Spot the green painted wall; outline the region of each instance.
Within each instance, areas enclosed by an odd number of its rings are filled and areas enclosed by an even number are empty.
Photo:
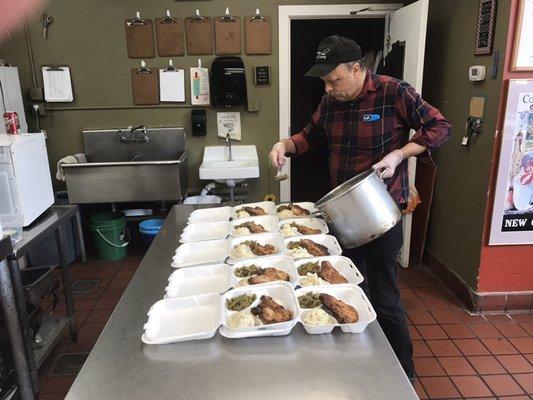
[[[279,1],[259,0],[253,3],[247,0],[177,1],[171,0],[153,1],[133,0],[129,1],[77,0],[64,1],[52,0],[45,10],[56,19],[49,31],[49,40],[43,40],[40,20],[30,21],[31,36],[37,68],[54,60],[71,66],[75,102],[56,107],[118,107],[110,110],[85,110],[53,111],[43,118],[42,124],[48,133],[49,156],[52,166],[63,156],[82,151],[81,130],[95,128],[115,128],[139,124],[150,126],[184,126],[190,132],[190,107],[121,109],[120,107],[133,106],[130,77],[130,69],[139,65],[139,61],[127,58],[123,19],[134,15],[137,10],[141,12],[141,16],[154,19],[163,15],[166,9],[170,9],[173,16],[184,17],[192,15],[197,7],[203,16],[215,16],[222,15],[227,4],[232,14],[241,16],[253,15],[257,6],[264,15],[271,15],[273,20],[272,54],[267,56],[242,56],[246,67],[249,98],[259,103],[260,109],[259,113],[241,112],[243,144],[255,144],[259,151],[261,178],[250,182],[252,199],[258,199],[267,193],[278,193],[278,187],[267,161],[267,156],[271,146],[279,138],[278,119],[278,5],[291,4],[323,4],[324,0],[301,0]],[[222,145],[224,140],[216,138],[216,110],[208,109],[208,136],[197,138],[189,134],[187,142],[190,153],[188,164],[189,186],[200,188],[207,183],[198,181],[198,170],[205,145]],[[24,33],[19,32],[0,46],[0,56],[19,68],[24,94],[32,84]],[[271,85],[267,87],[255,87],[252,82],[252,66],[270,65],[272,69]],[[174,66],[187,68],[196,65],[197,56],[174,57]],[[168,63],[167,58],[157,58],[146,60],[149,67],[163,67]],[[335,3],[377,3],[380,1],[352,1],[339,0]],[[213,56],[202,57],[203,66],[210,66]],[[187,81],[187,97],[189,92],[189,86]]]
[[[510,6],[510,0],[499,0],[493,49],[500,49],[500,70],[497,79],[490,78],[492,56],[473,56],[477,15],[478,1],[450,0],[442,1],[430,0],[429,11],[423,93],[426,100],[438,107],[453,125],[454,132],[451,140],[433,155],[439,167],[427,246],[439,260],[457,273],[471,288],[476,289],[480,258],[483,217],[486,205],[489,174],[502,78],[503,61],[505,52]],[[471,95],[487,95],[483,133],[469,148],[462,147],[461,143]],[[484,82],[476,83],[469,82],[467,73],[469,65],[486,65],[488,77]]]

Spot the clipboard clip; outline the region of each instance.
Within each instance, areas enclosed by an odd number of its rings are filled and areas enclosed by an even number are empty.
[[[53,60],[51,65],[45,70],[48,71],[64,71],[62,70],[64,69],[59,66],[57,64],[55,60]]]
[[[137,73],[140,74],[147,74],[151,73],[151,71],[150,69],[146,67],[146,64],[144,60],[141,60],[141,64],[139,68],[137,69]]]
[[[167,67],[165,68],[164,72],[175,71],[176,71],[176,69],[173,65],[173,63],[172,59],[169,59],[169,63]]]
[[[234,17],[230,15],[229,7],[226,7],[224,16],[220,19],[220,22],[234,22],[235,20],[235,18]]]
[[[140,17],[140,13],[138,10],[135,17],[127,22],[127,25],[130,26],[136,26],[145,25],[146,23],[146,21]]]
[[[166,13],[164,19],[160,22],[163,23],[175,23],[176,21],[176,19],[171,16],[170,11],[171,10],[166,10]]]
[[[255,15],[251,20],[255,22],[264,22],[265,20],[265,19],[261,14],[259,9],[257,8],[256,7],[256,11]]]
[[[205,21],[205,17],[202,17],[200,14],[199,9],[197,9],[195,10],[195,14],[192,18],[192,21],[195,22],[200,22]]]

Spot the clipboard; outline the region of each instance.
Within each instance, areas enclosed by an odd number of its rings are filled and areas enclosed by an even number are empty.
[[[169,60],[169,65],[163,69],[159,69],[159,82],[160,102],[185,102],[185,90],[184,75],[185,71],[182,69],[177,69],[172,65],[172,60]]]
[[[271,16],[266,16],[264,17],[257,13],[255,16],[245,17],[245,52],[249,55],[260,55],[271,54]]]
[[[198,14],[194,17],[187,17],[185,20],[185,30],[187,53],[189,55],[209,55],[213,54],[213,34],[212,21],[210,17],[202,17]]]
[[[152,70],[142,66],[139,68],[135,68],[131,69],[132,90],[133,94],[133,101],[135,105],[154,105],[159,104],[159,77],[158,70]]]
[[[241,37],[241,24],[240,17],[234,17],[226,13],[226,15],[220,17],[216,17],[215,22],[215,53],[218,55],[232,55],[241,54],[242,50]]]
[[[128,56],[130,58],[154,58],[155,54],[152,25],[152,20],[148,19],[141,19],[138,15],[136,18],[124,20],[124,24],[126,36],[126,41]]]
[[[158,55],[162,57],[181,56],[184,54],[183,31],[183,23],[181,18],[176,18],[170,17],[169,12],[165,18],[156,18],[155,23],[156,39]]]
[[[54,65],[44,66],[41,69],[43,78],[44,100],[47,102],[73,102],[73,93],[70,72],[70,68],[67,66],[60,66],[53,64]]]

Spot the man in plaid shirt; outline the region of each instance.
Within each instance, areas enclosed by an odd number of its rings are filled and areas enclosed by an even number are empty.
[[[409,192],[407,158],[431,151],[447,141],[451,134],[451,126],[438,110],[424,101],[409,83],[388,76],[372,74],[362,66],[362,51],[354,41],[338,35],[334,35],[322,40],[317,51],[316,63],[305,75],[312,77],[320,77],[325,83],[325,93],[309,124],[300,132],[275,144],[270,153],[271,162],[276,167],[284,165],[286,155],[297,156],[309,151],[327,146],[331,187],[336,187],[358,174],[372,168],[385,179],[391,195],[401,209],[406,207]],[[366,245],[345,251],[365,276],[362,287],[369,297],[377,313],[379,322],[409,378],[414,378],[411,340],[396,282],[396,261],[403,242],[401,222],[385,234]],[[410,129],[416,130],[413,138],[409,138]]]

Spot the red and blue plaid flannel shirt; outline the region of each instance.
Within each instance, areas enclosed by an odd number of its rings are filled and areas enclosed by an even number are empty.
[[[451,137],[451,126],[438,109],[425,102],[412,86],[406,82],[387,76],[367,73],[361,93],[354,101],[341,102],[325,94],[307,126],[300,132],[291,137],[298,155],[326,145],[329,150],[329,170],[332,187],[336,187],[356,175],[369,169],[387,154],[396,149],[402,148],[409,140],[426,147],[430,151],[440,146]],[[407,203],[409,188],[407,165],[406,159],[397,168],[394,175],[386,182],[392,197],[400,205]],[[409,139],[410,128],[417,132]]]

